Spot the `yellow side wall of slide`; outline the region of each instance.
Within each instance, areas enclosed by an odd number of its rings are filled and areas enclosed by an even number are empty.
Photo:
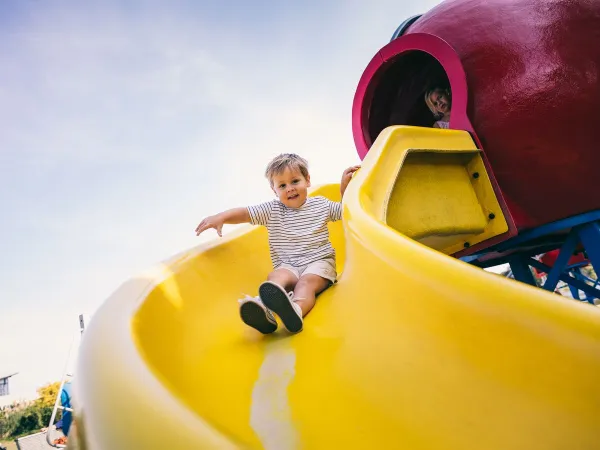
[[[266,230],[247,226],[210,243],[180,255],[124,284],[96,313],[86,333],[80,354],[74,394],[77,423],[72,449],[155,449],[248,448],[284,449],[391,448],[416,449],[599,449],[597,420],[600,412],[600,310],[484,271],[414,241],[385,224],[385,208],[408,149],[474,150],[468,133],[394,126],[383,131],[345,193],[343,222],[329,225],[341,273],[338,283],[321,295],[302,332],[293,336],[281,330],[267,337],[245,326],[239,318],[237,299],[246,294],[254,295],[270,269]],[[312,193],[339,199],[338,187],[330,184]]]

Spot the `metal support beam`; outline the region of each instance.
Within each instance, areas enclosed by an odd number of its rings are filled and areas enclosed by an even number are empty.
[[[544,284],[543,288],[552,292],[555,290],[561,275],[562,275],[570,260],[579,241],[579,237],[577,229],[572,229],[560,250],[554,265],[548,273],[547,279]]]
[[[585,249],[587,255],[597,276],[600,277],[600,221],[596,221],[581,226],[578,231],[582,243]]]
[[[600,298],[600,290],[593,287],[589,285],[583,281],[577,279],[571,276],[566,273],[560,274],[560,280],[584,292],[588,295],[588,302],[593,304],[593,300],[590,296],[594,298]],[[534,259],[530,259],[529,264],[537,269],[548,273],[552,268],[545,264],[541,262]]]
[[[515,254],[510,257],[509,261],[508,261],[514,276],[516,280],[529,284],[533,286],[537,286],[536,280],[532,273],[528,263],[529,258],[519,254]]]

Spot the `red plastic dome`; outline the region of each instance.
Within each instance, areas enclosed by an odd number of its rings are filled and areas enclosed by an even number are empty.
[[[473,131],[484,150],[514,221],[519,229],[530,228],[600,208],[600,0],[447,0],[418,19],[405,34],[384,47],[374,58],[363,76],[355,98],[353,117],[353,128],[358,152],[363,156],[381,129],[392,124],[431,125],[421,96],[429,83],[449,83],[453,93],[451,127]],[[425,34],[449,44],[450,51],[419,49],[419,43]],[[459,87],[462,69],[466,78],[465,88]]]

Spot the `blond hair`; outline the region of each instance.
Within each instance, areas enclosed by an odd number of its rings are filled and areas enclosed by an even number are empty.
[[[286,153],[278,155],[268,165],[265,172],[265,176],[272,185],[272,177],[285,171],[286,167],[287,169],[299,171],[306,179],[309,175],[308,168],[308,162],[303,158],[296,154],[290,153]]]
[[[425,102],[428,107],[436,119],[441,119],[444,115],[438,111],[433,104],[431,97],[432,93],[438,92],[446,95],[447,98],[450,105],[452,100],[450,90],[438,87],[426,91],[425,96]]]

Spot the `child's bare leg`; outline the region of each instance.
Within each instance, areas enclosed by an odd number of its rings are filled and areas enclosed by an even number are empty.
[[[301,331],[303,326],[300,307],[293,303],[288,292],[296,286],[298,279],[296,275],[292,271],[281,268],[270,273],[267,281],[261,284],[259,288],[259,296],[262,302],[269,310],[278,315],[286,329],[293,333]]]
[[[268,274],[267,280],[275,283],[282,287],[286,292],[292,290],[297,285],[298,279],[293,273],[286,269],[277,269]]]
[[[275,318],[272,313],[264,303],[261,298],[260,302],[253,298],[247,298],[240,301],[240,316],[243,322],[249,326],[265,334],[273,333],[277,328],[277,323]],[[285,299],[289,302],[289,298],[285,293],[294,288],[298,280],[296,276],[290,271],[283,269],[272,271],[268,276],[268,280],[273,283],[284,289],[283,294]]]
[[[294,302],[299,305],[302,310],[303,316],[306,316],[314,306],[316,302],[316,296],[327,288],[331,283],[330,281],[315,274],[306,274],[299,279],[294,289]]]

